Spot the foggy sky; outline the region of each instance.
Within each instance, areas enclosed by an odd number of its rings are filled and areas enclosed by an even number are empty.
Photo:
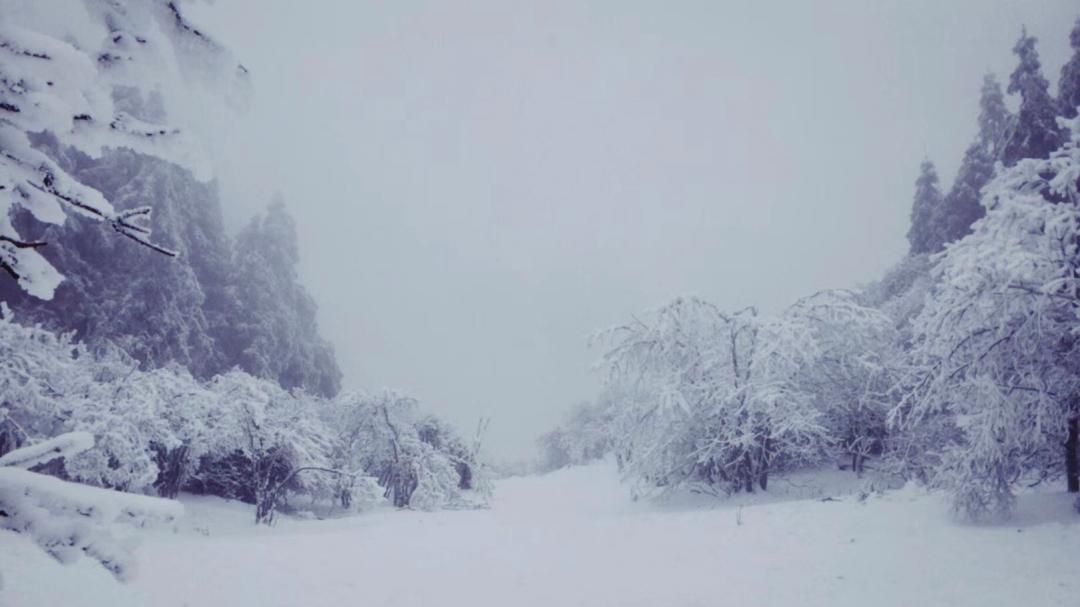
[[[600,380],[590,368],[599,353],[586,349],[586,336],[679,294],[698,294],[726,307],[756,304],[770,312],[820,288],[849,287],[877,276],[903,255],[914,179],[924,156],[935,161],[947,187],[973,135],[982,74],[992,69],[1004,84],[1015,63],[1011,50],[1024,22],[1039,39],[1044,72],[1054,85],[1068,52],[1067,34],[1080,9],[1073,0],[749,2],[399,2],[231,0],[193,8],[192,18],[232,48],[252,73],[256,95],[251,110],[225,133],[220,177],[228,220],[238,226],[280,190],[300,225],[303,279],[318,302],[320,327],[336,348],[348,388],[396,387],[411,392],[470,436],[479,415],[492,417],[487,446],[496,457],[529,457],[537,435],[554,425],[568,406],[595,395]]]

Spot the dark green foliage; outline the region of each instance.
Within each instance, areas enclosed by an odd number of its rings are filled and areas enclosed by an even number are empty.
[[[985,214],[980,201],[981,188],[993,177],[996,157],[1003,143],[1010,119],[1000,85],[991,73],[984,77],[980,102],[979,131],[977,138],[967,149],[953,185],[944,202],[942,226],[946,243],[958,240],[969,233],[971,225]]]
[[[1069,61],[1062,67],[1058,90],[1059,95],[1058,100],[1059,108],[1062,115],[1067,118],[1076,118],[1080,104],[1080,18],[1078,18],[1070,34],[1070,45],[1073,50],[1073,54]]]
[[[94,349],[116,344],[149,370],[176,361],[198,378],[206,379],[238,366],[254,375],[277,381],[287,389],[300,388],[324,397],[337,394],[341,375],[331,346],[318,335],[315,304],[298,279],[299,248],[294,224],[280,203],[256,220],[238,237],[235,247],[226,232],[215,184],[200,183],[190,172],[160,159],[123,149],[111,150],[96,159],[68,149],[59,149],[52,138],[41,137],[37,143],[82,182],[101,191],[118,210],[152,205],[152,228],[156,242],[180,253],[177,258],[166,257],[112,233],[107,225],[71,214],[64,225],[43,227],[26,213],[15,218],[21,232],[50,243],[41,251],[65,277],[51,301],[30,297],[11,280],[0,279],[0,299],[12,307],[20,319],[56,331],[71,332]]]
[[[920,175],[916,181],[916,190],[911,215],[911,225],[907,235],[911,255],[940,251],[945,241],[942,218],[943,210],[943,199],[939,186],[939,179],[933,163],[925,159],[920,167]]]
[[[1000,158],[1007,167],[1024,158],[1045,158],[1063,142],[1063,134],[1057,123],[1057,105],[1049,93],[1049,83],[1042,73],[1036,45],[1037,39],[1028,35],[1025,28],[1013,50],[1021,61],[1010,77],[1008,92],[1012,94],[1020,93],[1021,99],[1020,108]]]
[[[50,302],[26,296],[12,281],[0,281],[0,297],[15,309],[20,318],[57,331],[75,331],[78,338],[97,348],[112,343],[120,346],[145,368],[158,367],[175,360],[197,376],[206,378],[224,365],[215,349],[212,327],[220,313],[224,271],[228,268],[229,248],[220,215],[220,206],[213,188],[194,179],[190,172],[163,161],[122,149],[111,151],[96,160],[74,151],[53,149],[49,150],[82,182],[101,191],[119,209],[153,205],[152,226],[157,241],[181,254],[176,259],[163,256],[114,234],[104,224],[72,215],[63,226],[49,226],[44,230],[26,214],[17,219],[30,234],[34,230],[50,244],[41,251],[66,277]]]
[[[262,214],[254,218],[237,237],[233,265],[235,276],[233,296],[238,304],[235,316],[224,330],[220,343],[226,357],[244,370],[258,377],[275,379],[286,389],[301,388],[313,394],[329,397],[335,395],[340,387],[341,375],[331,345],[319,336],[315,319],[316,304],[298,280],[299,248],[295,222],[278,199]]]

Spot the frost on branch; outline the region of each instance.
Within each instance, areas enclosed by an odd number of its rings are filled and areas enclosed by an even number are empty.
[[[393,391],[387,390],[374,395],[352,393],[343,395],[324,409],[330,426],[338,431],[339,454],[338,459],[340,468],[355,475],[369,475],[376,479],[385,496],[394,506],[424,509],[486,507],[489,491],[484,467],[479,461],[479,435],[472,448],[468,448],[461,439],[448,425],[430,417],[420,417],[418,400]]]
[[[0,268],[32,296],[49,300],[62,277],[39,252],[46,243],[22,237],[12,224],[10,216],[21,208],[44,224],[62,224],[67,213],[74,213],[108,223],[118,234],[170,257],[176,253],[154,243],[149,230],[149,206],[119,212],[96,190],[82,184],[34,144],[35,137],[46,134],[55,138],[61,147],[71,147],[95,157],[107,148],[125,147],[209,173],[185,132],[161,122],[164,116],[139,116],[129,99],[177,94],[197,74],[212,75],[202,81],[220,87],[247,78],[223,49],[185,21],[176,2],[157,0],[114,2],[103,0],[67,0],[61,5],[0,1],[4,21],[0,25]]]
[[[1080,489],[1076,460],[1080,355],[1080,158],[1078,120],[1069,121],[1073,139],[1044,159],[1024,159],[1000,173],[982,192],[986,215],[975,223],[970,234],[945,250],[933,267],[939,285],[914,323],[913,371],[907,396],[890,415],[897,426],[920,430],[922,435],[949,439],[923,448],[940,455],[934,482],[953,491],[955,511],[973,519],[1008,515],[1014,499],[1013,489],[1020,481],[1036,482],[1065,473],[1070,492]]]
[[[751,308],[728,314],[697,298],[679,298],[647,316],[608,331],[599,338],[610,347],[602,360],[609,374],[608,385],[622,396],[616,420],[616,455],[625,472],[637,481],[639,491],[697,482],[721,486],[730,491],[766,489],[770,471],[818,460],[828,439],[812,395],[798,383],[802,373],[820,354],[809,328],[792,317],[764,318]]]
[[[94,444],[93,436],[85,432],[71,432],[31,445],[10,452],[0,457],[0,467],[13,467],[28,469],[41,465],[58,458],[74,455],[92,448]]]

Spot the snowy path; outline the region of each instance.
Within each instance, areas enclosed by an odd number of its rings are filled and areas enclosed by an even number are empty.
[[[274,529],[252,527],[246,509],[216,501],[194,500],[181,533],[147,532],[139,549],[141,569],[138,579],[124,587],[87,562],[63,569],[23,549],[0,557],[8,604],[126,605],[335,606],[600,606],[604,605],[827,606],[1070,606],[1080,604],[1080,527],[1063,494],[1029,496],[1019,522],[1007,527],[964,527],[950,523],[937,499],[901,490],[862,505],[849,498],[836,502],[802,501],[745,507],[738,525],[734,508],[661,511],[631,504],[606,465],[502,482],[495,507],[489,511],[428,513],[387,511],[338,521],[286,521]],[[35,576],[45,588],[28,583]]]

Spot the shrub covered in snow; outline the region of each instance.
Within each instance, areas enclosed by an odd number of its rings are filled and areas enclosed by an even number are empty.
[[[354,474],[365,474],[376,478],[386,497],[393,505],[400,507],[408,506],[428,510],[450,507],[464,507],[486,504],[487,481],[486,472],[478,459],[476,449],[469,449],[451,428],[437,419],[420,415],[418,402],[412,398],[393,391],[384,391],[374,395],[354,393],[343,395],[331,403],[326,412],[330,425],[338,430],[341,447],[340,461],[343,469]]]

